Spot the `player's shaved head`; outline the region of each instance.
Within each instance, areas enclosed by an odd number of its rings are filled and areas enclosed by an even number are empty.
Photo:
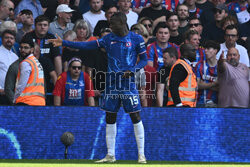
[[[195,47],[191,44],[182,44],[180,48],[180,50],[182,58],[185,58],[191,61],[192,62],[196,60],[196,51]]]
[[[119,12],[115,13],[112,17],[111,15],[110,23],[110,26],[112,30],[112,33],[113,31],[116,35],[121,36],[125,36],[128,32],[127,22],[127,18],[125,14],[121,12]]]

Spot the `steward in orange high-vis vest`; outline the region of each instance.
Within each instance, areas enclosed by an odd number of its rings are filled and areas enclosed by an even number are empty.
[[[43,69],[37,58],[32,54],[30,55],[19,64],[26,62],[30,64],[31,68],[31,72],[26,86],[20,95],[16,99],[16,103],[23,103],[29,105],[33,105],[33,106],[37,105],[41,106],[45,106],[45,95],[44,78],[44,74]],[[17,85],[20,80],[20,69],[18,72],[17,81]]]
[[[188,74],[186,78],[183,82],[181,82],[178,89],[179,89],[179,95],[183,106],[185,106],[196,107],[197,89],[197,84],[196,77],[192,70],[191,66],[183,60],[179,58],[171,68],[169,78],[171,79],[173,69],[177,64],[181,64],[184,67]],[[168,101],[167,105],[174,105],[174,103],[170,91],[168,91]]]
[[[167,106],[184,107],[196,107],[197,95],[197,90],[198,88],[195,74],[194,74],[191,66],[191,62],[194,62],[196,59],[196,51],[195,47],[191,44],[185,43],[180,46],[181,58],[176,61],[171,67],[170,73],[169,76],[169,84],[168,99]]]

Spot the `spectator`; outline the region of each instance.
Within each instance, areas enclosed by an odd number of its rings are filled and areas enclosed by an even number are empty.
[[[21,54],[20,53],[19,59],[18,59],[9,66],[6,76],[5,80],[4,91],[8,100],[9,105],[10,104],[15,104],[13,103],[14,99],[15,90],[16,84],[16,79],[18,74],[18,70],[20,62],[21,62],[25,59],[25,55]]]
[[[9,66],[18,59],[18,56],[13,52],[11,50],[15,42],[15,38],[16,34],[14,31],[8,30],[4,30],[6,31],[2,32],[2,44],[0,48],[0,103],[1,105],[5,105],[9,104],[7,99],[5,93],[4,89],[5,79]]]
[[[137,23],[138,24],[134,24],[131,28],[131,32],[132,31],[142,36],[146,44],[149,38],[149,34],[146,28],[143,24]]]
[[[75,10],[72,10],[69,6],[65,4],[62,4],[58,6],[56,10],[57,18],[55,21],[51,22],[49,28],[49,32],[50,32],[55,35],[56,34],[62,38],[63,38],[63,35],[66,31],[71,30],[73,29],[74,25],[71,21],[72,13]]]
[[[170,34],[168,26],[167,27],[166,22],[161,22],[156,26],[155,31],[156,37],[156,41],[151,44],[147,47],[148,63],[149,66],[154,67],[155,71],[159,71],[159,70],[164,64],[163,59],[163,55],[162,51],[167,48],[170,47],[174,47],[179,49],[179,47],[178,46],[174,44],[169,42]]]
[[[2,22],[7,20],[10,16],[11,15],[13,14],[14,10],[14,5],[12,1],[8,0],[1,0],[0,5],[0,24],[2,24]]]
[[[74,10],[72,13],[71,22],[74,23],[78,20],[83,18],[82,15],[82,14],[79,9],[75,4],[70,3],[70,0],[52,0],[54,1],[49,1],[50,4],[49,4],[47,9],[44,14],[46,16],[49,18],[50,22],[53,22],[55,20],[56,16],[56,10],[59,5],[64,4],[68,5],[70,8]],[[84,0],[81,0],[81,2],[84,2]],[[86,3],[85,6],[87,6]]]
[[[34,55],[39,61],[43,68],[44,72],[45,85],[46,85],[45,89],[46,97],[46,105],[53,105],[53,99],[52,92],[54,88],[54,86],[57,80],[57,74],[53,65],[50,61],[46,61],[48,60],[44,57],[41,57],[40,54],[40,47],[36,42],[34,45]]]
[[[183,35],[186,31],[187,31],[189,27],[188,24],[189,14],[187,5],[183,4],[179,4],[181,5],[178,5],[176,10],[180,24],[178,29],[178,33],[179,32],[182,37]]]
[[[23,0],[16,6],[15,11],[15,16],[17,16],[22,10],[27,9],[31,10],[33,14],[34,19],[40,15],[44,14],[43,9],[39,0]]]
[[[78,20],[75,24],[74,28],[73,29],[76,33],[77,37],[75,41],[89,41],[96,40],[97,38],[91,35],[90,25],[84,20]],[[98,55],[98,51],[94,50],[93,51],[89,50],[80,50],[78,54],[79,55],[81,55],[81,59],[84,66],[83,67],[83,71],[86,72],[92,77],[92,68],[95,67],[95,59]]]
[[[226,5],[224,4],[220,4],[215,7],[213,12],[214,12],[215,25],[214,23],[211,23],[205,27],[204,28],[204,38],[208,40],[214,40],[220,43],[222,43],[224,41],[223,34],[224,36],[224,32],[222,28],[221,23],[224,18],[228,16],[228,9]]]
[[[30,38],[22,38],[21,42],[20,43],[20,54],[25,58],[20,64],[18,72],[17,79],[16,88],[14,96],[14,103],[18,105],[46,106],[45,105],[45,95],[44,74],[42,66],[33,54],[34,52],[34,43],[32,39]]]
[[[0,26],[0,33],[4,32],[6,30],[10,30],[15,32],[16,35],[17,31],[17,28],[15,22],[11,21],[4,21]],[[12,51],[13,52],[17,55],[19,55],[19,44],[16,42],[15,42],[11,49]],[[0,46],[2,43],[2,38],[0,38]]]
[[[177,45],[178,45],[182,44],[184,40],[183,39],[181,35],[178,31],[178,30],[180,23],[178,17],[179,16],[175,13],[170,13],[169,17],[166,18],[166,24],[167,24],[169,28],[170,34],[169,42],[173,43]]]
[[[245,48],[242,46],[237,44],[236,42],[238,39],[238,30],[236,26],[234,25],[230,25],[226,27],[225,32],[224,39],[225,37],[225,42],[221,44],[220,45],[220,51],[218,52],[216,57],[218,61],[218,59],[223,51],[226,56],[229,49],[229,48],[234,47],[238,50],[240,57],[239,62],[245,64],[248,68],[249,66],[249,57],[246,48]]]
[[[157,103],[157,107],[161,107],[166,105],[168,100],[168,95],[167,97],[168,91],[169,75],[171,67],[174,65],[178,58],[178,53],[176,49],[177,48],[172,47],[168,47],[170,48],[166,48],[163,52],[163,56],[164,66],[161,68],[159,73],[158,74],[157,81],[158,79],[157,86],[156,99]]]
[[[119,11],[124,13],[124,15],[125,13],[127,18],[127,22],[129,29],[130,29],[132,25],[136,24],[138,19],[138,14],[134,12],[131,10],[130,9],[131,4],[131,0],[118,0],[118,3],[117,4],[119,8]]]
[[[139,15],[139,19],[143,17],[148,17],[154,21],[158,18],[160,18],[160,17],[169,15],[170,12],[164,8],[162,5],[162,1],[164,0],[150,0],[150,4],[151,4],[149,7],[143,8]],[[164,20],[165,22],[166,18],[164,17],[160,20]],[[155,26],[158,23],[154,23]]]
[[[247,7],[248,9],[249,5],[247,1],[248,0],[237,0],[239,1],[234,1],[227,4],[228,9],[234,11],[237,15],[238,20],[240,24],[244,23],[250,20],[250,17],[248,12],[247,11]]]
[[[237,26],[238,24],[237,18],[235,16],[229,15],[228,16],[224,18],[221,22],[221,26],[224,31],[225,31],[226,27],[230,25],[234,25]]]
[[[204,37],[203,28],[203,27],[199,19],[195,17],[191,18],[189,20],[189,30],[193,30],[197,31],[200,37],[199,42],[200,40],[200,45],[203,46],[205,44],[206,40]]]
[[[205,47],[205,51],[206,59],[202,61],[198,62],[195,68],[195,72],[197,77],[198,87],[198,96],[197,107],[216,107],[218,103],[217,94],[218,90],[217,73],[217,64],[216,55],[220,49],[220,45],[213,41],[207,41],[204,47]]]
[[[118,11],[117,7],[114,5],[110,5],[112,6],[107,7],[105,11],[105,14],[106,20],[99,20],[96,25],[94,29],[93,35],[96,36],[100,37],[101,36],[100,31],[101,29],[106,28],[110,28],[110,19],[112,15]]]
[[[147,30],[149,34],[149,37],[147,38],[151,38],[153,34],[153,26],[152,28],[153,24],[153,20],[147,17],[143,17],[139,19],[138,23],[140,23],[144,25]]]
[[[248,108],[249,104],[249,85],[248,81],[249,77],[249,71],[248,67],[244,64],[240,63],[239,60],[241,56],[238,51],[235,47],[231,47],[228,51],[227,53],[227,57],[225,60],[224,57],[223,51],[218,62],[218,70],[219,92],[218,107],[235,107]]]
[[[54,65],[55,70],[57,73],[58,76],[62,71],[62,62],[60,53],[59,48],[54,48],[52,44],[47,42],[48,39],[54,39],[55,37],[53,34],[49,33],[48,34],[49,24],[49,19],[44,15],[39,15],[35,20],[35,27],[34,31],[28,33],[23,37],[32,39],[40,46],[41,54],[40,56],[43,57],[49,61]]]
[[[90,28],[91,34],[92,34],[96,25],[99,20],[106,20],[104,11],[101,10],[103,5],[103,0],[89,0],[90,8],[90,10],[82,15],[85,21],[86,21],[90,24]]]
[[[192,44],[196,50],[196,61],[195,59],[192,63],[192,67],[196,67],[195,66],[199,61],[203,61],[205,58],[205,52],[203,48],[199,46],[200,44],[200,40],[199,42],[200,37],[198,32],[194,30],[190,30],[185,33],[185,43],[188,44]]]
[[[185,0],[184,5],[185,3],[188,7],[189,11],[189,16],[190,18],[195,17],[199,18],[202,12],[202,10],[197,7],[196,6],[196,2],[195,4],[196,0]]]
[[[54,105],[57,106],[65,105],[66,106],[85,106],[88,104],[89,106],[93,106],[95,105],[93,95],[94,97],[93,85],[92,81],[87,73],[81,71],[82,67],[82,63],[80,59],[75,57],[69,61],[69,63],[68,72],[63,72],[59,77],[56,83],[55,88],[53,92],[54,98]]]
[[[240,30],[240,28],[238,24],[237,18],[235,16],[229,15],[227,17],[222,20],[222,28],[224,32],[226,28],[226,27],[230,25],[234,25],[238,27],[239,27],[239,36],[242,38],[238,38],[238,40],[236,42],[241,45],[245,47],[247,47],[246,44],[245,40],[244,40],[245,38],[241,36],[242,34]]]
[[[19,43],[24,35],[27,33],[32,31],[33,29],[32,25],[33,27],[34,21],[32,11],[28,9],[26,9],[22,10],[19,14],[20,19],[21,18],[22,28],[18,29],[16,39],[17,42]]]
[[[187,107],[196,107],[196,103],[197,85],[196,77],[191,67],[191,63],[190,62],[194,61],[196,58],[195,50],[197,50],[190,44],[184,44],[180,46],[181,55],[181,59],[179,59],[172,65],[169,76],[169,86],[168,97],[168,101],[167,105],[169,106],[182,107],[182,106]]]
[[[221,6],[221,4],[225,4],[225,1],[227,0],[212,0],[209,2],[212,2],[213,6],[212,8],[208,8],[204,9],[202,13],[201,12],[200,20],[202,24],[203,27],[207,27],[206,26],[212,23],[213,24],[215,24],[214,15],[214,7],[215,7],[220,4]]]

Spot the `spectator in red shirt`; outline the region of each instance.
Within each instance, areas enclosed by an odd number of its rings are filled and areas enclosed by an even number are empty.
[[[57,106],[65,105],[70,106],[93,106],[95,105],[94,100],[94,96],[93,85],[92,81],[90,77],[87,73],[81,71],[82,67],[82,63],[81,59],[74,57],[69,61],[69,66],[67,72],[63,72],[58,78],[53,92],[54,98],[54,105]]]

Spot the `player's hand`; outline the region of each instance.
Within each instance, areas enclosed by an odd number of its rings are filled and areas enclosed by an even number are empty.
[[[57,39],[49,39],[48,42],[53,44],[54,47],[57,47],[62,46],[62,41],[64,41],[60,38],[61,37],[56,34]]]
[[[128,78],[134,74],[130,71],[128,70],[126,71],[125,71],[122,77],[123,78]]]

